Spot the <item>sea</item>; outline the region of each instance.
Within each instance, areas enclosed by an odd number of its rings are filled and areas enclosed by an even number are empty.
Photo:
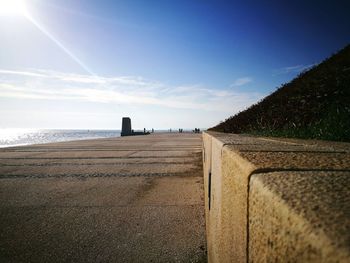
[[[59,130],[39,129],[41,130],[33,129],[0,129],[0,148],[18,146],[26,145],[47,143],[79,140],[92,139],[103,138],[120,137],[120,130]]]

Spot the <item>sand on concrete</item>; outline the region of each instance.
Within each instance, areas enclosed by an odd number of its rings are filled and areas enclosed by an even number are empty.
[[[203,182],[201,147],[201,135],[178,133],[105,139],[89,140],[8,148],[0,149],[0,262],[206,262],[206,253]]]

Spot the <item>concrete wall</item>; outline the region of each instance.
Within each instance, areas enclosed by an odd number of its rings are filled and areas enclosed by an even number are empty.
[[[203,144],[206,220],[206,227],[209,262],[350,262],[350,144],[283,139],[260,138],[209,132],[203,134]]]

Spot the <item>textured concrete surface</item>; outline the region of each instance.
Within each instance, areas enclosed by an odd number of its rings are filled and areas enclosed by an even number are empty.
[[[325,171],[334,172],[345,172],[350,171],[350,143],[337,143],[327,142],[254,137],[239,135],[208,132],[203,135],[204,148],[204,178],[206,196],[210,188],[211,209],[207,209],[209,201],[205,204],[206,211],[208,255],[209,262],[239,262],[256,261],[271,262],[268,257],[259,257],[257,253],[253,259],[249,257],[250,250],[255,248],[249,246],[251,236],[257,231],[249,232],[252,222],[248,222],[248,218],[254,217],[249,213],[250,189],[250,180],[253,175],[282,171],[292,171],[296,173]],[[338,199],[347,200],[346,191],[342,191],[343,195]],[[295,253],[302,253],[294,242]],[[276,258],[272,261],[284,262],[283,258]],[[312,187],[306,182],[305,188]],[[208,179],[211,172],[211,185]],[[319,255],[320,260],[324,258]]]
[[[219,141],[212,137],[211,142],[211,150],[210,161],[210,165],[209,172],[205,176],[205,178],[209,176],[209,173],[211,177],[210,181],[210,198],[206,201],[208,201],[208,205],[206,208],[208,217],[207,226],[207,232],[214,238],[208,239],[208,251],[212,251],[208,255],[209,261],[214,262],[218,261],[221,256],[222,247],[222,243],[215,241],[218,240],[222,240],[221,236],[223,232],[221,222],[216,219],[220,218],[221,211],[220,209],[222,200],[220,188],[222,184],[221,175],[221,163],[219,158],[222,145]],[[209,180],[207,178],[208,185],[206,187],[205,195],[208,197],[209,195]],[[213,214],[218,216],[209,216]],[[209,200],[210,202],[210,211],[209,208]]]
[[[209,213],[209,202],[210,198],[209,187],[209,175],[211,172],[211,137],[204,133],[203,134],[203,141],[202,145],[203,151],[202,150],[203,157],[202,155],[203,163],[204,185],[205,214],[206,228],[207,246],[208,260],[210,256],[208,252],[210,251],[214,251],[212,248],[213,244],[209,242],[213,239],[207,239],[210,235],[211,231],[210,231],[209,227],[213,227],[213,225],[210,220]]]
[[[249,207],[249,262],[350,262],[350,172],[273,172],[275,173],[254,174],[250,180]]]
[[[79,141],[0,149],[0,262],[206,262],[206,252],[202,163],[200,135],[185,134],[161,134],[120,138]]]

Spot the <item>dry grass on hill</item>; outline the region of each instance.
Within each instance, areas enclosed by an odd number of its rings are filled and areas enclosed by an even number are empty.
[[[275,92],[268,96],[258,103],[235,115],[230,117],[210,130],[234,133],[245,133],[268,136],[278,136],[300,138],[309,138],[340,141],[350,141],[350,44],[336,54],[327,59],[320,64],[307,71],[302,73],[296,78],[289,83],[283,85]]]

